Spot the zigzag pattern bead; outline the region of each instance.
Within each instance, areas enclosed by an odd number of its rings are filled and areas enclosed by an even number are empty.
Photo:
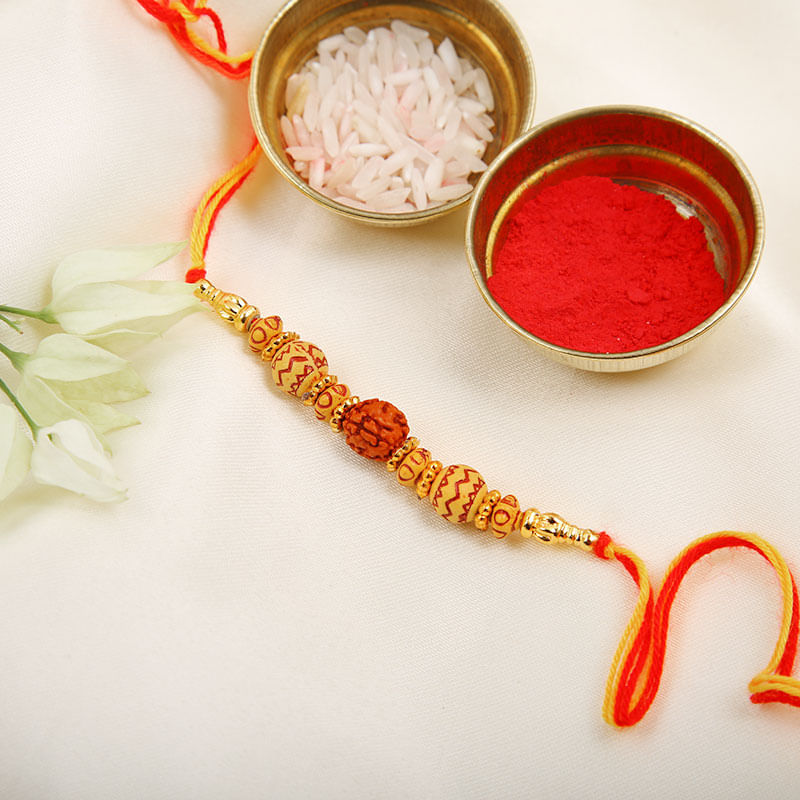
[[[438,474],[431,487],[429,497],[434,510],[444,518],[454,523],[466,523],[472,521],[488,490],[484,478],[473,468],[461,464],[447,466]]]
[[[315,345],[301,340],[296,340],[288,343],[279,349],[273,357],[271,366],[273,379],[278,387],[288,394],[299,397],[310,388],[312,384],[328,373],[327,360],[322,350]]]

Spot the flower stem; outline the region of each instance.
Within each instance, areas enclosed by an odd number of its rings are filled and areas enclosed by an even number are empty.
[[[8,358],[14,367],[20,372],[29,356],[28,354],[18,351],[13,350],[0,342],[0,352]]]
[[[8,397],[26,422],[35,438],[40,427],[32,418],[27,411],[21,404],[16,396],[7,384],[0,377],[0,388]]]
[[[53,315],[46,308],[41,311],[36,311],[0,304],[0,312],[2,312],[33,318],[49,324],[53,324],[57,321]]]
[[[22,330],[17,322],[7,317],[3,314],[0,314],[0,321],[6,324],[17,332],[22,334]]]

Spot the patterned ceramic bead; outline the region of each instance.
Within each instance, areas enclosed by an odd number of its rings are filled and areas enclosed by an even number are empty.
[[[446,467],[438,474],[431,487],[429,497],[435,511],[450,522],[457,523],[466,523],[472,521],[488,490],[483,477],[474,469],[465,465],[451,465]]]
[[[282,331],[282,321],[280,317],[276,316],[269,316],[271,317],[262,318],[255,320],[249,330],[248,343],[251,350],[256,353],[260,352],[265,348],[269,341]]]
[[[499,539],[503,538],[513,531],[517,525],[520,513],[520,505],[517,499],[514,495],[506,495],[497,503],[492,514],[490,524],[491,529],[495,536]]]
[[[314,344],[300,340],[296,340],[288,343],[279,349],[274,355],[271,363],[273,380],[280,389],[288,394],[299,397],[316,381],[328,372],[327,360],[323,352]]]
[[[346,385],[337,383],[324,389],[318,396],[314,405],[314,411],[317,418],[326,422],[330,421],[331,416],[338,405],[349,397],[349,389]]]
[[[406,486],[413,486],[424,470],[427,468],[431,461],[431,457],[429,451],[424,448],[417,448],[406,456],[398,467],[396,474],[397,479],[400,484]]]
[[[388,472],[395,472],[406,456],[418,447],[420,441],[415,437],[409,437],[400,447],[395,450],[386,463]]]
[[[405,415],[391,403],[374,398],[359,403],[349,410],[343,420],[343,430],[346,436],[346,442],[355,452],[367,458],[383,461],[387,461],[408,436],[409,428]]]

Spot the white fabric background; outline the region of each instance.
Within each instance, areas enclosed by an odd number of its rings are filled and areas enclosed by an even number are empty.
[[[797,797],[799,710],[749,704],[746,683],[768,661],[778,630],[778,590],[770,569],[753,554],[725,551],[696,566],[677,599],[662,690],[645,722],[627,732],[610,729],[599,718],[607,667],[636,595],[624,571],[573,551],[495,539],[447,524],[376,466],[359,458],[303,407],[280,394],[240,340],[209,315],[196,315],[135,359],[152,393],[129,407],[143,425],[112,434],[116,466],[130,488],[128,502],[110,508],[29,484],[0,508],[0,797],[7,799],[250,798]],[[799,569],[797,446],[800,441],[800,291],[796,177],[800,9],[786,0],[507,1],[533,52],[539,88],[536,122],[588,104],[639,103],[673,110],[711,128],[739,152],[757,179],[767,211],[767,248],[755,282],[727,324],[689,355],[652,371],[612,376],[583,373],[545,361],[501,324],[479,297],[463,256],[464,213],[411,231],[376,230],[342,222],[306,200],[264,161],[221,217],[208,255],[209,275],[324,348],[334,371],[359,395],[388,398],[407,414],[414,432],[441,460],[476,465],[491,484],[580,524],[606,530],[644,557],[656,577],[691,538],[724,528],[759,531]],[[0,303],[43,305],[52,269],[61,257],[80,248],[186,238],[193,207],[208,185],[248,148],[247,90],[190,61],[133,0],[6,1],[0,5],[2,99],[0,253]],[[216,0],[234,53],[255,45],[278,3]],[[181,278],[186,258],[159,268],[158,277]]]

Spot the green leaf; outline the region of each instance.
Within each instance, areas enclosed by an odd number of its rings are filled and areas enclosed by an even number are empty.
[[[72,254],[63,259],[56,269],[52,281],[53,299],[56,300],[76,287],[87,284],[135,278],[161,263],[170,259],[183,249],[185,243],[164,243],[153,245],[138,245],[104,249],[92,249]]]

